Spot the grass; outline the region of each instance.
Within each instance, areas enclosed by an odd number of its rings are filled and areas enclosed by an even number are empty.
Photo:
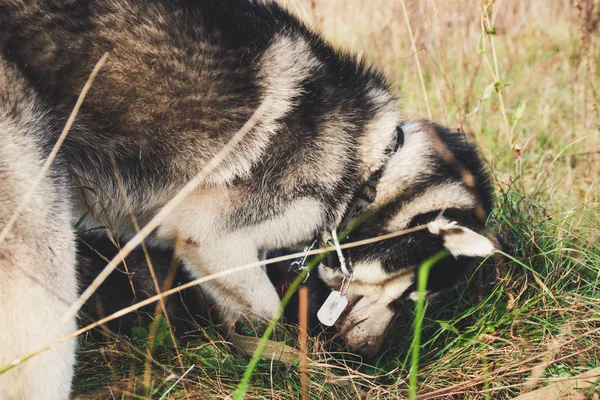
[[[429,306],[422,321],[418,379],[413,387],[420,398],[507,399],[557,378],[570,377],[600,365],[600,192],[598,178],[600,169],[599,64],[598,32],[592,30],[595,14],[593,1],[580,2],[579,9],[568,1],[556,0],[455,1],[435,0],[406,2],[406,15],[411,24],[414,43],[408,33],[402,2],[393,0],[354,0],[350,2],[327,0],[285,0],[285,4],[336,44],[353,51],[385,70],[402,97],[406,119],[427,116],[429,107],[433,119],[470,133],[479,142],[492,167],[497,189],[497,205],[489,223],[509,246],[508,256],[484,267],[469,286],[449,296],[445,307]],[[74,393],[82,398],[161,398],[176,381],[175,374],[183,374],[179,363],[191,369],[164,398],[223,398],[234,393],[244,376],[250,358],[234,351],[210,322],[189,334],[189,343],[179,345],[180,363],[165,326],[159,319],[153,346],[150,386],[144,383],[145,358],[130,349],[132,345],[143,353],[150,332],[141,327],[127,345],[124,338],[110,339],[103,347],[82,338]],[[326,336],[308,340],[309,398],[335,399],[367,396],[375,398],[408,397],[413,339],[414,306],[408,302],[405,314],[400,315],[383,354],[368,362],[346,352],[342,345]],[[301,394],[299,366],[259,360],[250,378],[245,398],[297,398]],[[277,326],[276,336],[293,346],[299,335],[293,326]],[[492,276],[495,285],[483,286],[478,281],[482,275]]]

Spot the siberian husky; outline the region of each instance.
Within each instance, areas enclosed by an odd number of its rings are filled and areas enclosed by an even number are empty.
[[[451,283],[473,262],[494,252],[495,244],[481,233],[491,206],[491,189],[476,147],[461,135],[426,121],[401,123],[400,106],[384,76],[347,53],[340,52],[274,2],[247,0],[31,0],[0,0],[0,221],[5,237],[0,248],[0,367],[74,330],[75,320],[57,324],[76,298],[75,253],[71,223],[85,215],[84,228],[102,223],[122,234],[135,233],[127,202],[141,225],[148,221],[226,145],[259,108],[263,110],[258,121],[202,184],[170,213],[154,233],[154,240],[170,243],[181,240],[177,255],[195,276],[205,276],[259,260],[260,252],[310,243],[323,232],[339,229],[348,213],[367,211],[371,216],[345,239],[353,241],[420,226],[424,227],[402,236],[343,251],[351,277],[347,291],[350,307],[338,324],[350,349],[368,355],[378,351],[384,332],[393,317],[392,303],[415,292],[415,267],[445,247],[451,254],[435,266],[427,288],[431,293]],[[0,376],[0,397],[23,399],[65,399],[69,396],[76,346],[72,340],[38,354]],[[220,307],[222,324],[232,328],[246,314],[269,320],[278,312],[280,299],[263,268],[233,273],[201,285]],[[48,174],[34,188],[34,183],[92,69],[106,51],[108,56]],[[339,290],[344,276],[335,256],[319,268],[320,277],[333,289]],[[4,228],[27,192],[30,198],[10,230]],[[115,167],[122,178],[126,196],[121,191],[115,175]]]

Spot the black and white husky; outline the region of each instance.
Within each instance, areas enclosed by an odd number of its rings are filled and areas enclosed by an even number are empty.
[[[262,105],[260,119],[211,174],[157,228],[154,239],[167,243],[183,239],[177,254],[194,275],[204,276],[256,261],[264,250],[308,244],[321,233],[337,229],[370,182],[374,187],[365,208],[373,214],[350,235],[352,241],[423,225],[427,228],[345,252],[352,275],[347,294],[352,305],[340,325],[350,349],[370,355],[378,350],[384,332],[393,317],[392,302],[415,291],[414,270],[419,263],[445,247],[451,254],[434,269],[428,290],[434,291],[451,284],[473,260],[492,253],[495,245],[480,233],[491,203],[491,192],[476,148],[462,136],[425,121],[400,124],[399,104],[383,77],[351,56],[338,51],[274,2],[242,0],[50,0],[44,1],[0,0],[0,223],[3,238],[0,249],[0,367],[75,330],[75,320],[57,323],[76,298],[75,255],[71,222],[88,213],[84,226],[95,226],[100,210],[110,210],[110,219],[102,222],[122,234],[134,233],[127,205],[114,174],[113,162],[122,177],[127,197],[140,224],[145,223],[219,152]],[[71,340],[33,357],[0,376],[0,398],[33,399],[67,399],[73,370],[75,343]],[[281,301],[263,269],[258,268],[227,275],[202,286],[220,306],[223,324],[233,326],[244,314],[269,319],[277,313]],[[95,81],[49,173],[33,187],[41,169],[93,67],[106,51],[110,56]],[[320,267],[320,276],[332,289],[339,290],[342,278],[341,267],[334,262]],[[20,204],[22,210],[11,229],[4,229]]]

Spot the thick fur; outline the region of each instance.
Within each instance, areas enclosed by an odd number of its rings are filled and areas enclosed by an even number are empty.
[[[65,164],[56,164],[54,175],[44,181],[36,198],[12,233],[21,246],[6,241],[1,248],[13,258],[3,263],[1,274],[16,274],[15,264],[27,264],[31,274],[50,284],[53,294],[41,291],[24,273],[2,281],[2,290],[37,287],[28,304],[44,303],[55,316],[74,298],[72,238],[66,223],[72,201],[74,220],[91,210],[84,223],[85,228],[104,225],[119,234],[134,234],[126,203],[117,185],[112,160],[123,178],[127,196],[140,223],[147,221],[231,139],[262,103],[267,105],[258,123],[217,169],[159,226],[154,239],[170,245],[177,239],[184,241],[177,255],[194,276],[208,275],[259,260],[260,252],[309,243],[318,234],[338,227],[350,203],[372,173],[384,167],[372,208],[375,214],[351,235],[355,239],[427,223],[428,229],[347,253],[355,271],[349,294],[356,305],[341,322],[349,348],[369,355],[377,351],[391,318],[390,303],[414,288],[412,273],[421,260],[447,246],[453,254],[434,274],[441,277],[429,283],[432,291],[461,274],[469,263],[492,252],[494,245],[478,233],[484,221],[475,217],[479,203],[489,213],[490,194],[476,149],[463,138],[424,120],[404,125],[404,146],[388,160],[385,151],[400,120],[399,105],[382,76],[350,57],[335,50],[275,3],[245,0],[95,0],[20,1],[0,0],[0,59],[9,83],[1,87],[21,105],[29,101],[41,106],[36,114],[12,109],[9,101],[4,107],[1,123],[5,164],[11,166],[1,184],[13,193],[1,211],[5,220],[43,158],[54,143],[90,71],[105,51],[111,55],[94,83],[59,155]],[[272,318],[279,309],[279,298],[264,269],[255,269],[232,274],[202,285],[202,289],[219,305],[222,321],[231,329],[241,318]],[[51,366],[56,376],[21,377],[38,385],[68,387],[73,359],[72,344],[63,348],[64,362]],[[46,229],[57,229],[64,243],[46,234],[45,256],[32,254],[31,238]],[[320,274],[332,289],[339,289],[339,272],[333,263]],[[35,312],[32,318],[46,337],[55,320],[35,319]],[[7,361],[28,344],[13,341],[9,352],[0,358]],[[2,313],[14,312],[16,295],[10,294],[10,301],[3,303]],[[27,163],[28,176],[14,175],[17,163]],[[11,322],[5,332],[18,332],[29,325]],[[468,186],[456,166],[469,170],[473,178]],[[0,382],[0,392],[10,390],[25,398],[33,398]],[[439,144],[446,148],[452,163],[439,153]],[[10,153],[11,140],[23,146]],[[458,240],[464,234],[478,240]],[[54,293],[67,301],[51,300]],[[26,121],[14,128],[14,119]],[[37,256],[46,261],[35,265]]]
[[[59,163],[53,167],[49,174],[35,189],[12,229],[0,247],[0,365],[4,366],[74,331],[75,320],[61,325],[57,322],[76,298],[75,257],[73,238],[70,223],[71,214],[69,197],[65,183],[63,166]],[[0,227],[4,228],[38,175],[47,154],[44,150],[45,131],[52,123],[34,94],[17,71],[0,58],[0,205]],[[0,399],[22,400],[35,399],[66,399],[69,394],[75,356],[75,341],[69,341],[46,351],[0,376]]]

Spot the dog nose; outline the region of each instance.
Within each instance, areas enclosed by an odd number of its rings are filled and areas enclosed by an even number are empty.
[[[356,346],[349,345],[350,349],[352,352],[360,355],[365,358],[373,358],[377,356],[381,347],[382,342],[383,341],[379,340],[368,339],[360,343]]]

